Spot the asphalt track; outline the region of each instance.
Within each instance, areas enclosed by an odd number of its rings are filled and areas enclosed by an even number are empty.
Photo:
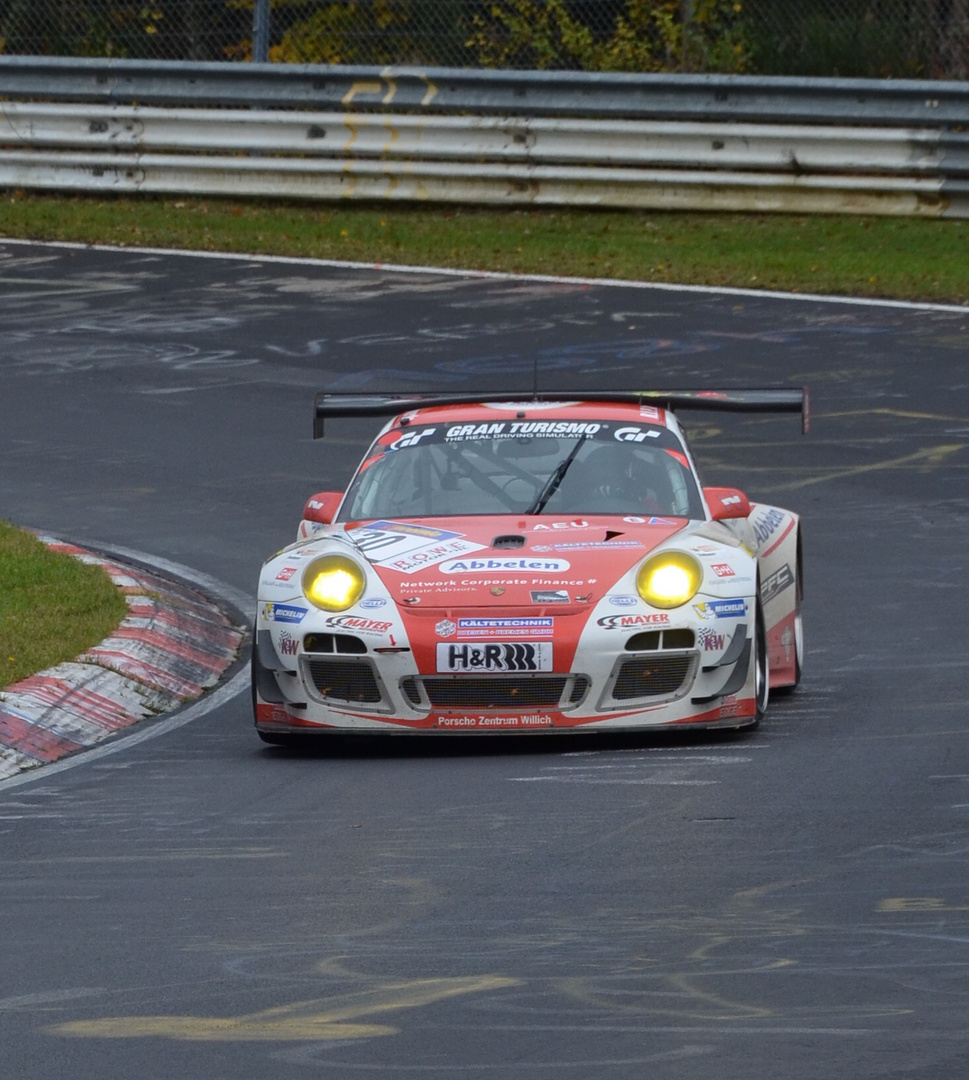
[[[807,670],[799,692],[772,704],[767,721],[752,736],[363,744],[305,757],[263,747],[252,733],[246,695],[222,696],[209,712],[71,768],[0,789],[0,1035],[4,1075],[18,1080],[331,1077],[507,1080],[564,1078],[952,1080],[969,1057],[969,734],[965,652],[969,437],[969,311],[384,271],[245,259],[41,247],[0,243],[0,516],[87,544],[112,543],[188,566],[251,597],[261,559],[290,539],[305,495],[344,483],[371,426],[333,422],[323,445],[311,442],[311,393],[324,386],[508,390],[531,385],[533,356],[548,386],[811,384],[813,433],[802,438],[793,417],[686,417],[707,483],[729,483],[803,513],[807,546]]]

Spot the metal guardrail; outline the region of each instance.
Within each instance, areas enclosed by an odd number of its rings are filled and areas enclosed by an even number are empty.
[[[179,64],[38,59],[33,70],[22,57],[0,58],[0,92],[22,97],[95,98],[89,104],[0,100],[0,186],[99,192],[141,192],[327,199],[425,200],[470,203],[895,214],[969,217],[969,87],[959,84],[564,74],[459,71],[436,83],[429,72],[257,65]],[[175,97],[239,105],[257,85],[283,96],[288,109],[162,107],[142,103]],[[542,115],[472,107],[473,91],[492,101],[504,100],[518,85],[536,100],[545,86]],[[926,108],[935,123],[872,125],[868,114],[910,116]],[[721,84],[743,105],[729,121],[717,114]],[[942,117],[959,113],[967,130],[954,130]],[[327,110],[305,111],[311,89]],[[111,104],[135,97],[142,105]],[[746,107],[762,122],[744,120]]]
[[[0,97],[100,103],[277,108],[378,110],[570,117],[702,120],[902,126],[969,125],[969,83],[904,80],[824,79],[729,75],[626,74],[550,71],[521,72],[449,68],[376,68],[278,64],[235,64],[7,56],[0,58]]]

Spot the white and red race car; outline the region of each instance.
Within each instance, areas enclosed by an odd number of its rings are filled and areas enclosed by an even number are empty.
[[[263,741],[282,745],[332,733],[486,733],[641,730],[673,727],[740,728],[756,725],[767,707],[769,691],[797,686],[801,669],[801,541],[798,515],[777,507],[751,503],[739,489],[702,487],[673,408],[710,408],[750,411],[799,411],[807,424],[806,391],[797,390],[590,393],[568,402],[537,394],[531,399],[319,394],[315,400],[315,435],[329,416],[389,416],[345,492],[322,492],[308,499],[296,542],[265,562],[260,577],[252,666],[255,724]]]

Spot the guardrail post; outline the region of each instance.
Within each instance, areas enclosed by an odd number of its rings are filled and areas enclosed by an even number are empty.
[[[257,63],[268,63],[270,24],[270,0],[255,0],[253,14],[253,29],[252,62]]]

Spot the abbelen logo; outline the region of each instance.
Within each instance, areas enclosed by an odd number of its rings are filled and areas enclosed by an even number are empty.
[[[451,560],[440,564],[440,571],[445,574],[502,572],[517,573],[521,572],[560,573],[570,569],[570,564],[567,560],[518,557],[509,558],[465,559]]]

